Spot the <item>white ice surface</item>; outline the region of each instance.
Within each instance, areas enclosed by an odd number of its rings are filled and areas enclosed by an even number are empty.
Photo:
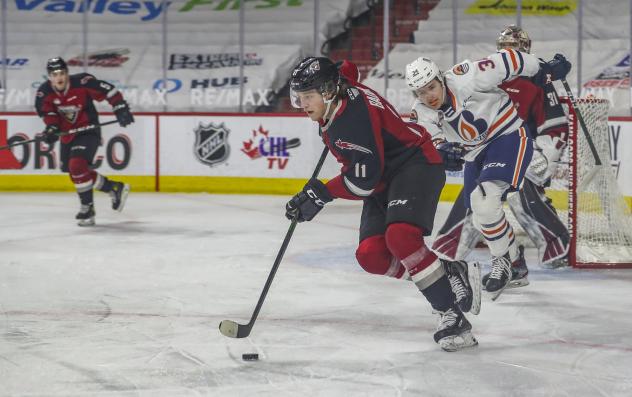
[[[360,206],[356,203],[340,201],[328,206],[312,223],[299,224],[249,339],[230,339],[219,334],[218,325],[223,318],[247,323],[289,224],[282,215],[285,197],[131,193],[124,213],[112,212],[106,196],[97,192],[97,227],[83,229],[75,225],[76,198],[73,193],[47,194],[1,193],[0,198],[0,396],[484,396],[632,396],[632,270],[549,270],[530,264],[530,286],[505,292],[495,303],[485,297],[480,316],[470,316],[480,347],[457,353],[445,353],[431,340],[437,320],[429,305],[412,283],[365,274],[354,260]],[[240,355],[257,352],[259,362],[243,362]],[[442,203],[436,224],[441,225],[449,207]],[[476,253],[487,264],[485,250]],[[536,252],[527,250],[532,263]]]

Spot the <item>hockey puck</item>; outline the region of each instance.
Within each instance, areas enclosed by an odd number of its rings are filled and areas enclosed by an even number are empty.
[[[257,353],[250,353],[248,354],[242,354],[242,359],[245,361],[258,361],[259,357]]]

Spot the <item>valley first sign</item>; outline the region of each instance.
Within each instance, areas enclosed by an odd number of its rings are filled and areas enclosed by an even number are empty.
[[[40,11],[56,13],[81,13],[127,15],[137,16],[142,21],[153,21],[174,3],[170,1],[164,2],[157,0],[134,1],[130,0],[121,1],[115,0],[13,0],[18,11]],[[207,10],[219,11],[230,10],[239,10],[242,0],[189,0],[181,7],[175,11],[180,12],[188,12],[203,7]],[[303,5],[303,0],[251,0],[247,2],[256,9],[277,9],[281,7],[299,7]]]

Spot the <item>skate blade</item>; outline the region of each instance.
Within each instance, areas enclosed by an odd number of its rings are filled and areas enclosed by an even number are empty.
[[[448,336],[443,338],[439,340],[439,344],[443,350],[449,352],[453,352],[465,349],[466,348],[478,346],[478,342],[470,331],[466,331],[458,335]]]
[[[95,224],[95,219],[93,216],[92,218],[84,219],[85,220],[80,220],[77,222],[78,226],[84,227],[89,226],[94,226]]]
[[[517,288],[526,286],[530,284],[528,279],[525,276],[524,278],[517,280],[512,280],[506,288],[509,289]]]
[[[128,184],[124,184],[121,195],[121,199],[119,205],[115,210],[121,213],[125,205],[128,195],[130,191],[130,185]]]
[[[498,298],[506,288],[507,288],[511,281],[510,280],[504,285],[503,286],[503,287],[496,291],[490,291],[486,289],[486,290],[492,301],[494,301],[498,299]]]
[[[476,315],[480,314],[481,302],[481,278],[480,265],[477,261],[472,263],[468,263],[468,279],[470,286],[472,290],[472,304],[469,313]]]

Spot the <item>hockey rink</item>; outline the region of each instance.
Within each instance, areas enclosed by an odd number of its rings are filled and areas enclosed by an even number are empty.
[[[484,296],[480,316],[468,316],[480,346],[462,352],[446,353],[432,339],[438,317],[412,283],[366,274],[355,262],[360,203],[336,200],[312,221],[298,226],[253,331],[247,339],[232,339],[219,334],[218,323],[224,319],[247,323],[290,222],[284,218],[284,205],[289,197],[192,194],[131,193],[123,214],[111,211],[107,195],[96,192],[97,226],[90,228],[77,227],[74,218],[78,205],[75,193],[1,193],[0,203],[0,396],[531,396],[632,396],[632,270],[604,270],[544,269],[535,264],[535,249],[527,249],[531,286],[506,291],[495,303]],[[450,207],[442,202],[435,226],[440,226]],[[476,250],[486,273],[489,263],[487,250]],[[244,362],[243,353],[259,353],[259,362]]]

